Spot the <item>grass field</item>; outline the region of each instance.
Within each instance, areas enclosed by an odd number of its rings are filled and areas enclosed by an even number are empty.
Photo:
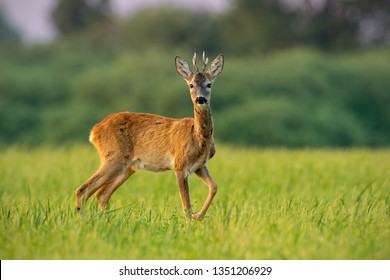
[[[219,191],[204,221],[189,223],[184,219],[175,178],[172,172],[156,173],[141,171],[132,176],[112,197],[109,211],[102,213],[98,210],[95,199],[89,200],[83,216],[79,217],[74,210],[74,190],[94,172],[99,164],[97,154],[91,146],[80,146],[59,149],[41,148],[31,150],[11,148],[1,150],[0,157],[0,243],[0,259],[390,259],[390,150],[269,150],[241,149],[218,145],[216,157],[209,162],[209,169],[218,184]],[[195,210],[199,209],[207,194],[207,188],[193,175],[190,184],[192,202]]]

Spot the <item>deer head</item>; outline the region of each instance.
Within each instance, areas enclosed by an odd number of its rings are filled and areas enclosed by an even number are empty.
[[[182,76],[189,86],[191,98],[195,106],[209,106],[210,102],[211,94],[211,88],[214,81],[218,75],[222,72],[224,64],[224,56],[221,54],[216,57],[212,62],[208,70],[206,70],[208,62],[208,58],[205,57],[205,52],[203,52],[202,59],[203,65],[201,70],[197,67],[196,58],[196,54],[195,52],[192,60],[194,67],[194,71],[191,71],[189,65],[185,60],[178,56],[177,55],[175,59],[176,69],[180,76]]]

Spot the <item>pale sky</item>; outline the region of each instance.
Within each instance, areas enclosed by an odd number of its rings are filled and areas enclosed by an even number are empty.
[[[46,42],[52,40],[55,35],[55,30],[51,24],[50,13],[56,3],[56,0],[0,0],[0,7],[11,25],[21,33],[23,40],[30,42]],[[145,7],[156,5],[169,4],[178,5],[192,9],[205,10],[216,12],[222,11],[228,8],[229,4],[229,0],[195,0],[110,0],[113,10],[119,15],[123,16],[132,13],[138,9]]]

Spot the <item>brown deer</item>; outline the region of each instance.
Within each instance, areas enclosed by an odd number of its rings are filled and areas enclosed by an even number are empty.
[[[206,71],[208,60],[203,51],[203,67],[200,71],[196,64],[196,53],[194,53],[193,60],[195,71],[191,71],[186,61],[179,56],[175,57],[176,70],[184,79],[189,87],[190,93],[194,108],[194,118],[174,119],[156,115],[143,113],[123,112],[110,115],[94,126],[91,132],[89,140],[97,148],[101,161],[101,165],[97,172],[76,190],[76,205],[78,212],[90,196],[96,192],[96,199],[101,210],[105,209],[112,194],[136,171],[142,169],[154,171],[174,170],[176,175],[183,209],[187,217],[200,221],[204,216],[217,191],[217,186],[207,168],[207,161],[214,156],[215,152],[213,133],[213,123],[210,105],[211,90],[212,84],[218,75],[222,72],[224,64],[224,55],[218,55],[211,64],[210,68]],[[192,213],[189,191],[188,178],[193,171],[209,188],[208,196],[199,212]]]

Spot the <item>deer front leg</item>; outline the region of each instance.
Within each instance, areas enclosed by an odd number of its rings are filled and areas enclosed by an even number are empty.
[[[198,177],[208,186],[209,190],[208,196],[207,197],[201,209],[198,213],[195,213],[191,216],[196,220],[202,220],[202,219],[206,213],[213,199],[217,192],[217,186],[214,180],[209,173],[207,168],[206,165],[195,172]]]
[[[184,171],[178,171],[177,170],[176,175],[178,182],[180,196],[182,204],[183,210],[187,218],[191,219],[192,215],[192,214],[189,191],[188,182],[188,173]]]

